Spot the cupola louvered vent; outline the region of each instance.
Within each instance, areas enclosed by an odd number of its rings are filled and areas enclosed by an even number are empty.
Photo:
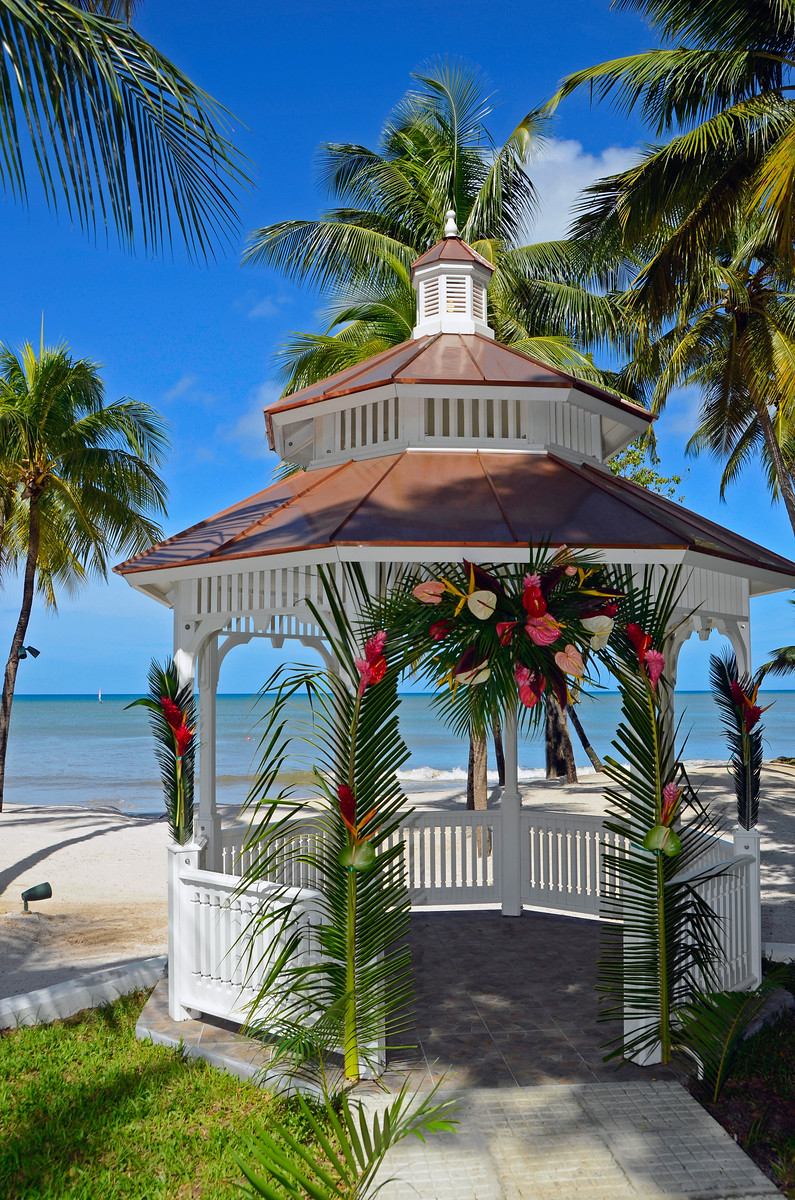
[[[473,283],[473,312],[476,319],[485,320],[485,290],[482,285],[475,281]]]
[[[437,316],[439,312],[439,286],[440,282],[438,278],[423,283],[422,294],[423,298],[422,319],[426,319]]]
[[[446,284],[446,311],[449,313],[456,313],[465,314],[467,310],[467,281],[465,278],[447,277]]]

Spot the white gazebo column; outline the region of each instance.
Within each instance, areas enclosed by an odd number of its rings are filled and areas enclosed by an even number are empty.
[[[202,838],[206,838],[205,867],[209,870],[221,870],[221,830],[216,804],[216,710],[219,667],[218,634],[213,634],[204,642],[199,655],[198,674],[199,696],[199,812],[194,818],[194,838],[198,843]]]
[[[520,916],[522,912],[521,889],[521,796],[518,783],[518,725],[516,708],[506,709],[504,720],[504,730],[505,784],[501,793],[500,823],[501,835],[501,868],[502,916]]]

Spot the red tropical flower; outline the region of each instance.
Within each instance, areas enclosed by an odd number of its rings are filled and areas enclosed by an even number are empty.
[[[365,645],[364,658],[355,658],[355,665],[360,675],[360,682],[357,696],[361,697],[367,686],[380,682],[385,675],[387,664],[383,651],[387,637],[386,631],[380,631],[368,640]]]
[[[160,702],[163,713],[170,727],[175,730],[184,724],[184,715],[181,709],[173,700],[165,696],[161,696]]]
[[[509,621],[497,622],[495,627],[499,641],[504,646],[509,644],[514,631],[520,623],[515,620]]]
[[[538,583],[528,582],[528,579],[538,579],[538,575],[531,577],[526,577],[523,598],[523,605],[530,618],[541,617],[547,612],[547,604],[540,587]]]
[[[647,649],[645,656],[645,664],[648,674],[652,690],[656,692],[656,687],[665,667],[665,660],[662,653],[653,649]]]
[[[538,672],[532,672],[526,667],[520,664],[515,664],[514,673],[518,687],[520,703],[531,709],[539,701],[546,687],[546,678]]]
[[[182,758],[189,746],[193,737],[195,730],[188,728],[185,724],[181,724],[180,727],[173,730],[177,748],[177,757]]]
[[[340,807],[340,812],[343,820],[348,828],[355,833],[355,796],[352,788],[343,784],[338,787],[337,791]]]
[[[454,621],[447,619],[443,619],[432,624],[429,629],[429,632],[434,641],[440,641],[447,637],[454,625]]]
[[[643,631],[641,627],[636,624],[628,623],[626,627],[627,636],[631,644],[637,652],[639,665],[643,665],[648,650],[651,646],[652,642],[651,636]]]

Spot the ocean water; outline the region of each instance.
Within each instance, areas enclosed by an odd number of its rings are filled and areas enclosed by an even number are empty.
[[[9,802],[117,807],[129,812],[159,812],[163,810],[158,770],[145,709],[125,709],[134,696],[104,696],[101,705],[95,696],[58,696],[19,696],[14,700],[6,777],[6,798]],[[430,696],[412,694],[404,695],[399,719],[411,757],[399,774],[408,792],[436,786],[452,786],[466,779],[468,744],[450,734],[430,707]],[[219,696],[217,708],[217,754],[218,802],[242,803],[250,787],[258,764],[259,721],[265,701],[243,696]],[[725,762],[727,753],[716,706],[709,693],[677,693],[677,714],[682,716],[680,744],[687,734],[683,758],[706,763]],[[765,758],[795,754],[795,692],[766,692],[763,703],[775,702],[765,717]],[[599,755],[609,753],[619,714],[618,696],[610,692],[583,701],[577,713]],[[519,758],[522,779],[543,776],[544,740],[537,734],[521,742]],[[300,745],[288,767],[299,774],[309,769]],[[573,730],[572,737],[578,765],[591,768]]]

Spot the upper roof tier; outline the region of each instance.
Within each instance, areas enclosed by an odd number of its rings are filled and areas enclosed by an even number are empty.
[[[265,410],[269,444],[283,459],[311,469],[416,447],[507,449],[541,452],[550,450],[603,463],[645,430],[652,416],[644,409],[495,340],[487,319],[487,291],[495,267],[459,238],[453,210],[448,212],[444,238],[413,262],[410,279],[417,294],[417,321],[411,339],[296,392]]]
[[[311,467],[388,453],[415,446],[479,447],[562,452],[603,462],[647,429],[652,417],[649,411],[480,334],[437,333],[391,347],[364,362],[345,369],[270,406],[265,412],[269,443],[282,459]]]

